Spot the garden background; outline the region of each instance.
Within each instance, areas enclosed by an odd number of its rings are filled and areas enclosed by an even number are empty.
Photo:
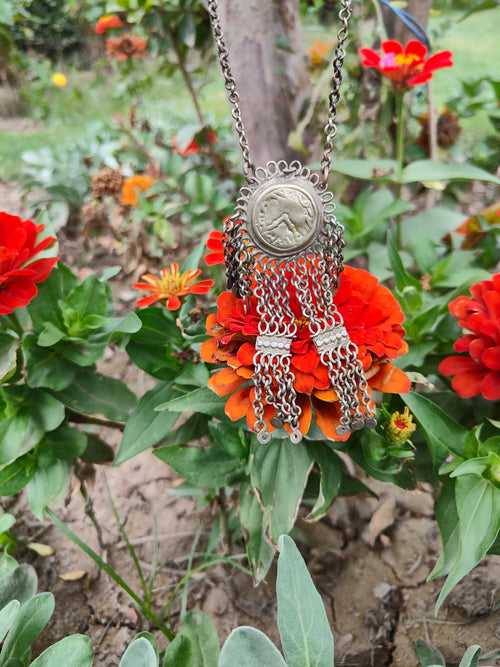
[[[346,273],[337,303],[357,342],[378,407],[378,427],[338,439],[336,405],[315,368],[296,360],[305,439],[295,448],[279,432],[268,447],[255,443],[250,400],[253,340],[238,304],[224,292],[222,221],[232,213],[243,175],[206,9],[201,0],[0,0],[0,210],[0,393],[1,576],[11,577],[0,588],[3,605],[19,576],[32,587],[35,569],[40,589],[55,594],[56,613],[33,647],[32,657],[73,632],[91,636],[96,666],[117,667],[125,648],[140,631],[152,632],[162,652],[177,633],[189,648],[165,658],[165,667],[217,667],[218,647],[235,627],[246,624],[263,630],[279,645],[275,619],[276,550],[281,533],[293,535],[323,600],[336,640],[336,664],[380,667],[458,665],[468,646],[480,644],[485,665],[500,664],[499,565],[500,495],[500,322],[498,140],[500,86],[497,1],[354,2],[330,187],[338,199],[337,214],[346,231]],[[254,162],[295,157],[314,167],[319,165],[340,8],[337,0],[219,0]],[[22,256],[16,244],[25,223],[6,214],[36,221],[39,246]],[[10,251],[22,270],[41,257],[46,263],[35,274],[11,277]],[[239,346],[221,339],[237,326]],[[116,577],[126,579],[136,597],[129,596]],[[23,666],[31,655],[14,655]]]

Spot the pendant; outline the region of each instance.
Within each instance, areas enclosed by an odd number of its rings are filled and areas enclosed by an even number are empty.
[[[227,220],[225,230],[225,251],[228,285],[241,298],[256,296],[259,326],[254,363],[255,397],[253,407],[256,417],[256,431],[259,442],[266,443],[272,438],[264,419],[266,405],[274,408],[276,414],[272,425],[288,429],[292,442],[299,443],[303,437],[298,425],[301,412],[294,386],[295,378],[291,363],[291,349],[299,324],[291,302],[291,297],[300,305],[301,321],[305,320],[321,361],[327,368],[331,387],[336,393],[342,411],[337,434],[344,435],[353,430],[376,425],[373,407],[356,345],[350,340],[341,315],[333,301],[343,267],[343,228],[336,219],[334,198],[318,175],[297,161],[290,162],[278,161],[256,169],[241,189],[235,214]]]

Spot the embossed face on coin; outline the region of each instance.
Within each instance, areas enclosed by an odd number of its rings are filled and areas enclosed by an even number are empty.
[[[306,181],[296,180],[263,183],[254,194],[249,203],[248,220],[249,233],[256,244],[270,254],[280,256],[292,255],[307,247],[313,240],[319,230],[321,204],[313,188]]]

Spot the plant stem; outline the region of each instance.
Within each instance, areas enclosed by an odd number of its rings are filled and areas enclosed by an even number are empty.
[[[405,114],[404,91],[396,91],[397,118],[396,139],[396,158],[398,165],[399,192],[398,193],[399,199],[402,199],[403,187],[402,179],[405,162]],[[402,246],[401,229],[401,215],[396,218],[396,244],[399,252]]]
[[[126,428],[124,423],[108,420],[96,417],[92,417],[80,414],[69,410],[68,413],[68,420],[74,423],[93,425],[101,426],[109,428],[113,428],[122,431]]]
[[[86,554],[90,558],[131,598],[151,624],[155,626],[169,641],[173,641],[175,635],[173,631],[161,621],[159,617],[150,609],[145,606],[143,601],[140,597],[110,565],[102,560],[96,552],[84,542],[55,514],[50,509],[46,509],[46,513],[55,526]]]
[[[184,59],[180,50],[174,31],[168,25],[167,29],[180,71],[185,83],[192,100],[195,111],[201,126],[205,127],[205,119],[190,75],[186,68]]]

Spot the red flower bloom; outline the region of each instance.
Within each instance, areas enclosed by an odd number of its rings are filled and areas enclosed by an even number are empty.
[[[224,233],[220,231],[214,230],[209,233],[209,235],[205,245],[210,252],[205,257],[205,263],[210,266],[215,265],[224,264]]]
[[[95,32],[97,35],[101,35],[105,33],[111,29],[116,29],[123,28],[124,24],[122,20],[119,16],[114,14],[110,15],[105,15],[99,18],[95,26]]]
[[[440,69],[453,66],[452,55],[451,51],[441,51],[428,57],[428,49],[423,43],[417,40],[410,40],[405,47],[395,39],[382,42],[382,54],[370,48],[364,48],[360,49],[363,67],[376,69],[384,76],[390,79],[397,88],[404,89],[423,84],[431,80],[434,72]]]
[[[208,145],[214,145],[218,139],[217,133],[213,130],[210,129],[206,130],[204,129],[195,136],[191,140],[187,145],[182,147],[178,146],[178,142],[177,137],[174,137],[172,141],[172,148],[176,153],[182,157],[187,157],[198,154],[205,151]]]
[[[481,394],[486,400],[500,400],[500,272],[488,280],[478,283],[470,288],[471,297],[461,296],[453,300],[449,305],[450,312],[457,319],[460,326],[467,332],[454,343],[454,351],[466,354],[449,356],[440,363],[439,370],[443,375],[452,377],[452,387],[461,398],[470,398]]]
[[[381,285],[376,278],[364,270],[346,267],[335,300],[351,338],[358,346],[361,360],[371,389],[389,393],[402,393],[409,390],[410,382],[404,372],[392,365],[391,360],[406,353],[408,348],[403,338],[404,332],[402,325],[404,318],[401,308],[388,289]],[[252,406],[254,390],[250,382],[254,372],[253,361],[259,320],[255,298],[250,299],[249,308],[245,311],[244,302],[229,292],[223,292],[218,300],[217,312],[207,318],[207,332],[211,337],[201,345],[201,358],[208,363],[223,363],[228,366],[216,372],[209,380],[209,387],[220,396],[228,396],[225,411],[229,418],[235,421],[245,417],[251,429],[256,421]],[[314,411],[317,425],[326,437],[333,440],[345,440],[349,436],[339,436],[336,432],[340,416],[335,392],[331,389],[327,369],[321,362],[302,314],[298,301],[292,292],[291,305],[300,329],[292,345],[292,366],[295,377],[295,386],[301,408],[300,427],[304,435],[309,432]],[[273,408],[267,405],[265,418],[271,431]]]
[[[136,289],[149,292],[149,296],[142,297],[136,303],[136,307],[147,307],[159,301],[165,301],[165,304],[169,310],[178,310],[181,306],[181,297],[190,294],[207,294],[214,285],[214,280],[203,280],[196,283],[195,280],[203,273],[199,269],[180,272],[178,263],[173,263],[168,267],[162,269],[160,277],[150,274],[142,275],[142,281],[132,285]]]
[[[37,294],[37,284],[46,280],[59,258],[53,257],[31,261],[39,253],[54,245],[56,238],[51,236],[37,242],[38,235],[44,230],[44,225],[38,225],[30,220],[24,220],[19,217],[0,212],[0,315],[6,315],[12,313],[15,309],[23,307],[30,303]]]

